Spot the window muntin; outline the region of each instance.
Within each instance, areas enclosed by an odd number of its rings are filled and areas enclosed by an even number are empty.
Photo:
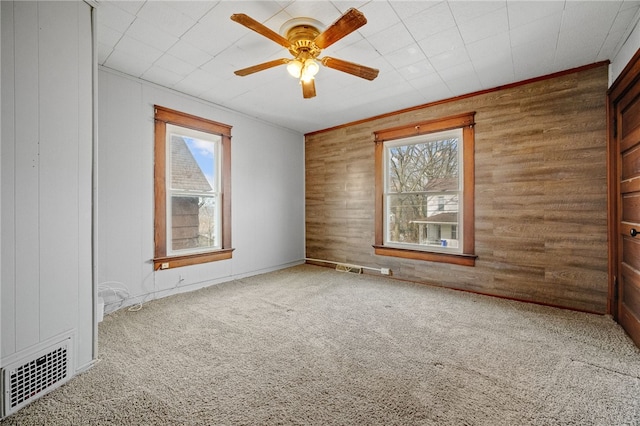
[[[220,180],[221,136],[170,124],[166,125],[167,176],[166,190],[167,222],[167,254],[171,255],[202,252],[221,248],[221,203]]]
[[[384,246],[396,247],[427,251],[461,253],[464,243],[457,238],[463,236],[457,231],[463,227],[460,212],[462,208],[464,184],[462,165],[463,142],[462,129],[454,129],[446,131],[438,132],[384,142],[384,213]]]

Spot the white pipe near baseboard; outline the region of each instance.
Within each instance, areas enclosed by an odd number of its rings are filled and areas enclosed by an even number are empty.
[[[305,260],[314,262],[318,262],[331,264],[338,265],[344,265],[349,267],[358,268],[375,271],[382,273],[382,268],[375,268],[358,265],[343,263],[345,262],[339,262],[320,259],[309,258],[305,258]]]

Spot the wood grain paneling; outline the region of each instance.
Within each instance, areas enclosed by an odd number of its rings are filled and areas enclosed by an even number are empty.
[[[640,127],[640,103],[635,102],[630,104],[628,108],[624,109],[622,113],[625,118],[621,124],[621,135],[623,139],[626,138]]]
[[[621,200],[622,214],[622,220],[628,222],[633,222],[637,223],[640,222],[640,195],[636,195],[635,193],[623,195]]]
[[[622,180],[630,179],[635,176],[640,175],[640,148],[622,152]],[[637,143],[637,139],[632,142]]]
[[[622,243],[624,247],[623,252],[624,253],[623,262],[627,264],[633,268],[640,271],[640,240],[626,236],[625,236]]]
[[[605,313],[607,304],[607,256],[606,115],[607,65],[601,64],[550,78],[408,110],[306,135],[306,257],[391,269],[397,278],[521,300],[594,312]],[[475,110],[475,252],[478,257],[474,267],[375,255],[372,246],[375,240],[374,193],[374,132],[463,113]]]
[[[621,290],[622,299],[624,300],[624,305],[629,311],[634,312],[640,311],[640,272],[623,263],[622,274],[624,278]]]

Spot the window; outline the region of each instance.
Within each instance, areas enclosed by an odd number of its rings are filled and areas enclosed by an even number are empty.
[[[425,260],[452,263],[471,266],[475,264],[474,245],[474,130],[474,113],[470,113],[376,132],[376,239],[374,247],[375,254]]]
[[[231,258],[231,249],[230,136],[230,126],[175,111],[155,105],[155,252],[154,265],[156,270],[202,263]]]

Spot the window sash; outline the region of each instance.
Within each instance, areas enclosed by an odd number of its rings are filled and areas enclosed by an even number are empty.
[[[195,196],[192,192],[187,194],[174,194],[167,202],[169,213],[167,216],[167,245],[168,255],[179,255],[208,252],[212,250],[216,250],[221,248],[221,220],[220,195]],[[211,200],[214,207],[212,214],[207,220],[203,220],[202,210],[205,206],[198,206],[198,234],[190,237],[180,236],[180,231],[184,229],[179,223],[174,223],[174,219],[181,217],[173,211],[174,202],[181,199],[194,199],[197,198],[197,203],[200,204],[203,198]],[[209,228],[207,233],[207,223],[214,223]]]
[[[206,252],[221,248],[220,236],[221,230],[220,176],[221,142],[219,135],[187,128],[167,123],[166,128],[166,175],[166,230],[167,256]],[[211,178],[214,182],[208,182],[211,187],[211,191],[202,191],[202,189],[174,188],[173,164],[176,160],[172,154],[172,144],[174,136],[196,140],[212,144],[212,164],[214,172]],[[193,235],[195,225],[195,218],[190,215],[180,215],[180,212],[174,212],[174,202],[178,200],[194,199],[198,198],[197,204],[191,203],[192,214],[196,212],[195,207],[199,205],[202,199],[213,199],[214,210],[212,215],[213,227],[210,231],[214,236],[212,244],[204,244],[208,237],[202,234],[203,226],[202,207],[197,207],[197,234]],[[192,222],[189,226],[180,226],[184,223],[174,223],[175,218],[186,218]],[[178,235],[186,230],[189,235]],[[181,203],[185,206],[189,206],[189,203]]]
[[[392,217],[397,216],[396,212],[392,210],[390,199],[398,194],[386,194],[384,202],[385,210],[384,233],[384,244],[391,247],[406,248],[421,251],[425,251],[462,253],[463,241],[458,236],[457,229],[461,229],[463,225],[460,219],[460,202],[462,193],[458,191],[453,191],[446,194],[459,200],[455,203],[459,206],[454,210],[450,210],[443,213],[457,213],[456,222],[432,222],[430,223],[425,220],[418,220],[410,221],[415,235],[415,241],[398,241],[398,238],[392,238],[394,225]],[[445,230],[444,237],[439,235],[435,240],[429,233],[435,226]],[[436,209],[435,214],[441,213]],[[429,193],[423,193],[422,194],[429,195]]]
[[[464,184],[464,171],[463,162],[464,142],[462,129],[458,128],[444,131],[409,137],[384,142],[384,170],[383,209],[384,213],[383,224],[383,245],[390,247],[405,248],[418,251],[448,253],[461,253],[464,246],[463,233],[457,232],[458,238],[453,238],[451,228],[455,226],[457,231],[462,230],[463,224],[462,220]],[[431,143],[456,139],[457,183],[456,188],[444,191],[406,191],[398,192],[390,187],[391,152],[394,148]],[[392,199],[400,197],[415,197],[421,200],[419,207],[408,205],[408,209],[413,209],[417,216],[406,224],[404,234],[396,229],[398,222],[392,223],[394,219],[398,220],[397,210],[393,210]],[[428,218],[441,213],[456,213],[456,221],[448,223],[429,222]],[[446,197],[455,198],[457,207],[452,210],[446,210],[446,201],[444,210],[440,210],[440,197]],[[429,233],[443,228],[449,237],[434,239]],[[426,210],[423,206],[422,200],[426,201]],[[434,208],[428,209],[430,201]],[[394,239],[393,234],[399,234]]]
[[[209,182],[212,188],[211,193],[215,193],[220,192],[221,172],[221,161],[222,155],[221,136],[217,134],[193,129],[173,124],[167,123],[165,133],[166,144],[165,149],[168,154],[166,157],[166,186],[167,190],[172,190],[176,191],[185,190],[185,188],[173,188],[172,181],[172,164],[171,145],[172,137],[175,136],[195,140],[200,140],[212,144],[212,152],[214,167],[214,172],[212,176],[213,184]]]

